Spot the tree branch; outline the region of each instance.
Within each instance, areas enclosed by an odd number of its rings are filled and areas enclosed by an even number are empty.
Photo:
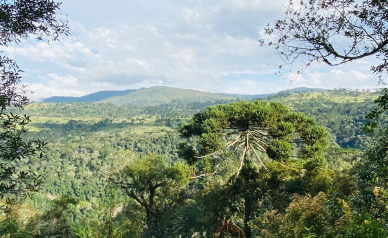
[[[246,137],[245,140],[245,144],[243,154],[242,154],[240,166],[236,176],[235,179],[237,179],[241,171],[245,160],[247,155],[247,150],[249,146],[249,136],[248,131],[245,136]]]
[[[371,51],[370,52],[366,52],[360,55],[356,56],[350,56],[342,55],[336,52],[333,47],[330,43],[321,42],[320,44],[323,46],[326,51],[332,54],[337,57],[345,60],[343,63],[350,61],[359,59],[372,55],[376,53],[385,47],[388,43],[388,39],[387,39],[381,43]],[[335,66],[339,64],[333,64],[328,61],[325,62],[331,66]]]
[[[267,167],[265,166],[262,160],[254,148],[255,147],[250,146],[251,149],[252,147],[252,149],[259,160],[264,168],[265,168],[266,171],[268,171]]]

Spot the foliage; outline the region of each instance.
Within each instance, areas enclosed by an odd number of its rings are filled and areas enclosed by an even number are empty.
[[[208,107],[205,112],[195,114],[189,124],[182,126],[179,130],[181,136],[186,137],[197,136],[200,148],[197,153],[192,146],[182,144],[177,148],[181,150],[177,153],[189,162],[194,162],[195,158],[201,159],[205,174],[207,171],[209,156],[214,156],[226,149],[233,149],[236,154],[240,146],[242,150],[240,157],[240,167],[235,175],[230,178],[228,183],[210,191],[206,196],[211,198],[205,204],[206,210],[212,211],[220,221],[220,215],[227,213],[234,215],[238,214],[243,217],[244,233],[247,237],[252,237],[250,222],[258,212],[258,201],[263,201],[268,194],[268,190],[275,188],[267,185],[272,176],[265,175],[267,168],[264,160],[267,156],[274,161],[295,169],[305,169],[307,175],[324,165],[323,150],[327,144],[327,133],[325,129],[316,125],[315,121],[300,113],[293,113],[281,103],[256,101],[250,102],[242,101],[223,105]],[[262,168],[259,173],[253,165],[249,152],[255,155]],[[300,158],[302,162],[293,158]]]
[[[202,156],[218,154],[221,151],[228,148],[237,148],[242,145],[243,151],[240,158],[241,164],[239,171],[241,171],[243,165],[248,159],[250,153],[254,153],[256,157],[264,167],[263,156],[258,155],[263,152],[270,158],[281,163],[294,163],[302,166],[307,169],[314,169],[323,165],[322,153],[327,144],[327,132],[323,127],[317,126],[315,120],[307,117],[303,114],[290,112],[288,108],[281,103],[256,101],[251,102],[243,101],[225,105],[221,105],[207,108],[205,112],[195,114],[189,124],[182,126],[179,130],[181,136],[185,137],[198,136],[200,148],[198,154]],[[180,147],[186,151],[185,157],[187,160],[187,153],[193,153],[185,147]],[[301,157],[303,162],[292,160],[292,157]],[[185,155],[182,151],[180,155]]]
[[[0,17],[2,37],[1,38],[1,45],[6,45],[12,42],[18,43],[22,39],[26,38],[32,34],[36,36],[38,40],[42,40],[44,36],[51,38],[56,41],[61,34],[68,34],[68,30],[67,22],[60,18],[60,14],[58,13],[61,3],[47,0],[42,1],[32,0],[17,0],[12,2],[3,0],[0,5],[1,13],[1,19]]]
[[[338,231],[339,231],[349,224],[352,214],[350,209],[346,202],[339,200],[332,208],[329,203],[327,195],[321,191],[315,197],[307,196],[294,195],[292,201],[289,205],[284,214],[279,214],[276,210],[268,211],[261,222],[264,228],[260,231],[264,238],[265,237],[269,238],[272,237],[330,237]],[[340,209],[340,213],[338,215],[330,209]]]
[[[27,116],[16,115],[6,110],[10,107],[15,107],[21,110],[27,105],[28,100],[25,95],[25,90],[21,84],[20,70],[16,63],[7,56],[1,55],[0,60],[1,81],[0,88],[0,180],[0,199],[5,197],[11,200],[16,200],[23,195],[36,191],[36,187],[40,184],[39,176],[33,172],[24,171],[19,169],[17,165],[23,160],[38,153],[45,144],[42,140],[35,140],[27,141],[22,138],[26,131],[26,125],[30,122],[30,118]],[[17,43],[31,35],[35,35],[39,41],[45,38],[57,40],[59,35],[68,33],[67,23],[60,19],[58,12],[60,4],[54,1],[21,0],[9,1],[3,0],[0,4],[0,26],[1,32],[0,45],[5,46],[10,43]]]
[[[17,238],[30,237],[32,238],[35,230],[34,224],[33,226],[32,223],[37,213],[31,205],[24,203],[20,203],[13,206],[8,205],[7,209],[7,213],[0,214],[0,237],[13,237]],[[3,205],[3,202],[0,201],[0,204]]]
[[[28,123],[30,119],[26,116],[21,116],[6,112],[6,104],[3,104],[0,110],[0,171],[0,198],[7,198],[10,202],[36,191],[38,185],[41,183],[40,176],[35,173],[22,170],[20,168],[17,164],[24,163],[26,159],[37,154],[45,144],[42,140],[33,140],[27,141],[23,138],[23,134],[27,132],[25,127]],[[21,104],[26,103],[26,101],[22,101]]]
[[[93,232],[93,237],[140,237],[144,234],[147,218],[145,209],[133,199],[126,195],[123,189],[116,188],[108,189],[109,182],[107,178],[113,173],[124,174],[126,167],[132,163],[136,157],[144,158],[153,153],[163,156],[166,165],[171,166],[179,161],[177,150],[180,146],[187,149],[186,153],[196,162],[200,152],[196,138],[181,139],[174,127],[186,121],[188,116],[205,109],[212,103],[174,102],[163,105],[141,108],[108,104],[77,103],[71,104],[54,104],[34,103],[27,106],[24,112],[30,114],[33,123],[27,125],[35,131],[25,134],[25,138],[29,140],[41,138],[48,142],[43,159],[33,157],[19,168],[37,171],[44,176],[40,191],[29,201],[43,216],[36,216],[28,226],[30,230],[18,218],[19,232],[38,232],[43,235],[58,234],[64,231],[70,237],[76,237],[83,230]],[[201,162],[190,169],[191,173],[198,171],[207,171],[207,176],[192,180],[179,191],[179,199],[166,209],[159,221],[165,237],[188,237],[204,235],[213,236],[218,230],[221,234],[224,217],[226,226],[243,229],[245,217],[249,218],[248,225],[253,236],[258,236],[261,229],[256,219],[262,217],[266,211],[277,210],[278,214],[284,214],[294,194],[315,196],[322,191],[333,201],[340,198],[352,205],[349,201],[355,189],[355,182],[347,171],[362,157],[362,153],[357,149],[346,150],[337,146],[335,142],[339,141],[341,145],[351,147],[356,145],[344,140],[353,138],[352,132],[361,144],[368,144],[368,136],[361,134],[362,125],[365,121],[363,116],[372,106],[372,99],[377,97],[378,93],[365,93],[340,90],[321,93],[301,93],[273,96],[268,99],[281,101],[291,107],[290,111],[303,111],[309,116],[317,118],[317,124],[328,125],[335,136],[328,135],[332,146],[321,155],[328,160],[328,167],[336,171],[321,169],[309,172],[304,170],[293,168],[279,162],[274,163],[261,154],[269,173],[255,161],[253,151],[248,164],[244,165],[238,177],[235,176],[240,164],[237,158],[243,153],[240,149],[227,151],[216,156],[201,158]],[[79,203],[63,213],[64,219],[55,226],[50,226],[54,212],[52,199],[60,198],[62,194],[79,199]],[[364,224],[355,218],[352,218],[353,225],[343,229],[341,235],[355,233],[356,226]],[[336,204],[336,209],[331,209],[330,213],[340,214],[341,209]],[[252,201],[251,206],[245,206],[245,200]],[[380,228],[383,224],[371,222]],[[140,122],[139,118],[145,118],[146,122]],[[314,234],[313,229],[305,234]],[[16,116],[20,111],[14,110]],[[297,161],[291,157],[290,161]]]
[[[375,107],[373,100],[383,95],[379,92],[360,92],[341,89],[339,90],[333,90],[322,93],[306,93],[282,94],[268,97],[267,100],[272,101],[280,101],[294,110],[292,111],[303,112],[308,116],[315,118],[318,124],[327,127],[330,132],[333,136],[331,140],[332,144],[337,143],[340,147],[347,148],[365,149],[370,141],[371,135],[364,132],[364,127],[368,120],[364,117]],[[387,123],[386,117],[380,116],[380,122]]]
[[[387,172],[386,170],[388,166],[387,161],[388,142],[387,137],[388,129],[380,127],[376,131],[373,143],[366,152],[366,157],[354,166],[353,173],[355,177],[355,183],[358,189],[357,195],[351,199],[358,212],[366,212],[375,218],[387,219],[388,200],[387,185],[388,181],[386,176]]]
[[[386,88],[384,89],[383,90],[383,95],[379,96],[374,102],[376,105],[365,117],[369,120],[368,121],[365,126],[364,130],[368,133],[373,133],[374,131],[378,126],[381,118],[388,109],[388,89]]]
[[[263,168],[260,172],[250,163],[243,166],[240,176],[236,178],[236,174],[230,177],[225,184],[213,184],[200,192],[201,197],[197,198],[204,212],[202,220],[204,220],[204,227],[208,232],[212,232],[220,234],[228,233],[228,231],[224,229],[227,227],[235,229],[236,231],[241,230],[247,237],[251,237],[251,220],[261,213],[261,210],[259,201],[263,200],[268,191],[267,183],[270,177],[270,176]]]
[[[318,93],[287,93],[271,96],[267,100],[281,101],[292,109],[278,102],[246,101],[229,103],[236,98],[159,87],[131,94],[132,98],[118,97],[118,106],[110,103],[38,104],[27,104],[17,64],[3,55],[0,59],[2,72],[0,92],[1,147],[0,168],[0,196],[17,196],[34,191],[40,180],[44,182],[33,200],[28,200],[41,215],[36,214],[28,203],[8,208],[8,214],[0,214],[0,236],[13,237],[209,237],[247,236],[282,237],[384,237],[387,232],[388,182],[386,177],[387,133],[384,114],[387,102],[386,93],[365,93],[340,90]],[[378,22],[386,22],[386,1],[364,1],[360,4],[350,0],[332,1],[312,1],[298,5],[292,2],[286,13],[286,18],[265,32],[277,39],[271,43],[287,63],[297,58],[306,66],[315,61],[322,61],[330,65],[341,64],[370,55],[377,55],[384,62],[371,69],[380,76],[386,69],[386,25]],[[55,41],[60,34],[67,34],[67,26],[58,13],[60,3],[51,1],[15,0],[1,2],[0,21],[3,46],[34,34],[40,39],[51,38]],[[376,97],[377,108],[368,115],[370,133],[376,133],[373,141],[360,130],[366,121],[364,117]],[[332,39],[342,35],[349,46],[342,56]],[[46,153],[35,156],[45,144],[38,137],[50,142],[46,147]],[[358,150],[370,144],[365,156]],[[180,161],[179,156],[195,167],[190,167]],[[34,133],[25,133],[28,128],[35,129]],[[32,122],[23,112],[33,115]],[[327,126],[332,135],[318,124]],[[175,131],[178,126],[183,139]],[[202,97],[199,102],[192,97]],[[29,213],[28,219],[20,218]],[[109,181],[117,186],[109,187]],[[348,151],[337,146],[353,149]],[[133,105],[120,105],[126,102]],[[326,160],[330,169],[326,169]]]
[[[285,12],[283,19],[279,20],[272,26],[268,26],[265,30],[265,34],[272,39],[268,41],[260,40],[262,45],[266,44],[273,47],[283,61],[278,68],[282,70],[288,66],[288,70],[291,71],[295,62],[300,62],[301,67],[297,67],[298,73],[302,72],[313,62],[323,62],[331,66],[335,66],[366,57],[372,55],[379,59],[381,63],[372,67],[371,70],[381,77],[383,73],[387,73],[387,46],[388,42],[387,35],[387,25],[383,23],[388,20],[387,17],[388,5],[387,1],[377,1],[366,0],[359,2],[351,0],[309,0],[311,1],[290,2]]]
[[[111,178],[112,182],[122,189],[131,198],[141,205],[146,211],[146,219],[147,228],[144,233],[144,237],[163,237],[164,235],[163,229],[160,226],[161,218],[174,203],[179,202],[181,189],[188,181],[188,176],[189,170],[182,164],[177,163],[170,167],[162,157],[155,155],[149,155],[142,158],[138,158],[131,162],[126,169],[122,173],[118,174]]]
[[[59,236],[57,235],[69,236],[71,233],[72,220],[71,215],[74,212],[75,208],[79,202],[79,200],[75,198],[66,195],[62,195],[51,202],[51,208],[46,211],[41,217],[42,222],[38,225],[42,235],[45,236]]]
[[[368,214],[363,213],[361,214],[353,215],[351,219],[349,224],[339,231],[338,234],[345,238],[362,237],[370,238],[381,237],[385,237],[387,233],[387,230],[386,225],[377,219],[374,218]]]

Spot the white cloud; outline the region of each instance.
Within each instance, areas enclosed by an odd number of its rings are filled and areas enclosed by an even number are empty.
[[[333,69],[329,72],[320,72],[308,73],[302,76],[297,76],[289,78],[292,79],[297,87],[316,87],[330,89],[341,87],[342,88],[356,89],[365,88],[373,88],[377,87],[378,79],[373,75],[369,73],[365,73],[354,70],[344,71],[337,69]]]
[[[46,83],[49,86],[61,88],[62,87],[74,86],[78,86],[77,80],[78,79],[70,75],[67,75],[62,77],[54,73],[49,73],[47,76],[43,77],[41,77]]]
[[[230,3],[232,7],[235,7],[242,10],[248,10],[257,9],[266,5],[268,6],[267,4],[275,2],[276,1],[271,1],[253,0],[229,0],[228,2]]]
[[[26,82],[35,82],[30,86],[35,88],[35,98],[54,95],[79,95],[101,90],[136,88],[161,85],[198,89],[207,91],[254,94],[270,92],[299,86],[333,88],[338,87],[375,87],[377,80],[368,73],[369,67],[368,63],[358,64],[357,71],[346,68],[339,68],[330,72],[321,71],[327,66],[315,65],[302,77],[289,84],[288,79],[267,79],[266,75],[270,74],[276,69],[268,64],[274,56],[271,49],[260,47],[257,41],[261,36],[260,32],[268,22],[272,22],[281,15],[287,0],[276,1],[260,0],[193,1],[189,0],[175,1],[157,1],[153,0],[125,2],[114,0],[108,6],[105,2],[88,0],[82,1],[69,0],[63,3],[63,9],[69,15],[72,33],[69,37],[61,37],[61,41],[48,44],[30,40],[6,47],[0,47],[7,55],[12,55],[27,68]],[[227,81],[224,77],[233,74],[242,74],[239,80]],[[245,75],[256,75],[254,78]],[[95,14],[85,13],[91,11]]]
[[[32,84],[27,84],[27,88],[33,93],[28,93],[27,95],[30,100],[35,101],[40,101],[46,98],[53,96],[80,96],[84,95],[84,91],[82,91],[74,89],[61,88],[56,86],[49,86],[39,83],[30,83]]]

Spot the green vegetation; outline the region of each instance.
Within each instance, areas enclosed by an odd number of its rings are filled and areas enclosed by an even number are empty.
[[[36,191],[37,187],[41,182],[41,177],[27,167],[19,166],[25,163],[32,157],[42,157],[42,148],[46,143],[39,139],[35,139],[29,140],[24,137],[27,131],[27,126],[30,122],[30,117],[22,114],[18,115],[13,113],[9,109],[13,107],[20,111],[28,104],[28,100],[25,95],[26,91],[22,83],[20,74],[22,71],[11,57],[6,56],[3,51],[0,51],[0,199],[4,199],[6,203],[0,207],[1,211],[7,211],[8,207],[26,196]],[[35,36],[39,40],[55,41],[62,34],[67,34],[68,30],[67,23],[57,16],[60,4],[53,1],[44,1],[36,2],[27,0],[21,1],[15,1],[11,2],[7,1],[1,1],[0,19],[1,27],[0,46],[5,47],[12,43],[17,43],[31,35]],[[12,229],[18,226],[14,221],[4,224]]]
[[[102,103],[47,104],[43,103],[29,105],[20,85],[19,69],[13,60],[3,55],[0,59],[1,77],[0,114],[0,238],[32,237],[107,238],[130,237],[156,238],[173,237],[316,237],[331,238],[386,237],[388,233],[388,182],[387,175],[388,131],[386,113],[388,100],[386,88],[382,93],[343,91],[284,92],[258,101],[240,101],[236,97],[161,87],[139,90],[123,96],[103,99]],[[360,5],[355,5],[354,1],[312,1],[308,3],[300,2],[301,8],[308,11],[287,9],[285,21],[278,21],[274,29],[268,28],[265,33],[282,32],[274,45],[287,58],[306,56],[308,66],[311,62],[321,60],[330,65],[332,57],[339,58],[339,64],[377,53],[385,61],[380,65],[372,67],[373,72],[380,75],[387,70],[386,53],[387,39],[380,43],[375,40],[386,33],[386,25],[379,23],[387,20],[386,1],[365,1]],[[32,35],[56,39],[60,34],[67,33],[67,25],[56,17],[60,3],[49,1],[3,1],[1,18],[2,30],[0,45],[4,46]],[[327,39],[342,34],[354,40],[350,52],[340,55]],[[321,32],[303,31],[313,25]],[[287,40],[291,31],[296,45]],[[301,50],[297,45],[305,43]]]
[[[123,96],[108,98],[99,102],[107,103],[111,103],[117,105],[144,106],[150,106],[159,105],[163,103],[169,103],[174,100],[179,101],[204,102],[222,100],[236,100],[237,98],[233,96],[222,94],[216,94],[204,92],[193,90],[173,88],[160,86],[157,86],[149,88],[132,92]]]
[[[59,103],[55,104],[37,103],[28,105],[24,111],[12,109],[15,114],[22,112],[31,115],[30,131],[22,136],[27,140],[41,139],[49,142],[41,158],[30,157],[20,168],[34,171],[43,181],[34,197],[12,206],[7,214],[0,215],[0,226],[5,233],[25,237],[204,237],[242,237],[362,237],[367,234],[385,234],[386,185],[384,174],[385,163],[378,158],[385,156],[384,130],[374,138],[362,131],[366,121],[365,116],[373,107],[373,101],[380,93],[335,90],[321,93],[283,93],[266,98],[272,103],[264,101],[214,102],[175,101],[147,107],[119,106],[107,103]],[[385,124],[384,115],[379,115],[380,126]],[[362,151],[369,146],[366,156]],[[329,133],[320,126],[327,126]]]
[[[256,181],[259,177],[259,168],[263,168],[268,171],[265,163],[280,163],[290,167],[306,170],[306,174],[324,166],[323,150],[327,144],[327,131],[322,127],[317,126],[314,120],[300,113],[291,113],[288,108],[280,103],[270,103],[257,101],[251,102],[242,101],[237,103],[208,107],[205,112],[195,114],[189,124],[180,127],[180,132],[183,137],[197,136],[200,147],[199,152],[194,151],[193,146],[181,145],[180,155],[189,162],[204,158],[202,165],[204,172],[209,173],[212,168],[207,168],[206,164],[213,160],[212,158],[226,149],[231,149],[236,155],[240,147],[242,151],[239,169],[234,176],[236,181],[242,184],[236,188],[235,183],[231,181],[229,190],[234,199],[238,199],[244,201],[244,234],[248,237],[252,237],[252,231],[250,226],[251,218],[255,211],[254,204],[263,198],[263,193],[256,193],[245,189],[260,189],[260,184]],[[259,161],[258,166],[254,166],[253,157]],[[264,162],[264,158],[270,161]],[[244,190],[244,185],[248,185]]]
[[[161,156],[149,155],[142,158],[139,158],[132,160],[123,172],[115,174],[112,179],[114,184],[125,191],[126,194],[144,208],[146,212],[146,230],[143,235],[146,237],[164,237],[169,235],[161,224],[163,217],[172,206],[181,200],[180,195],[184,193],[183,189],[187,183],[190,170],[183,163],[176,163],[172,166],[169,166],[167,162]]]
[[[332,135],[335,135],[335,142],[343,148],[352,148],[365,149],[368,145],[371,139],[370,134],[364,134],[363,129],[368,120],[365,115],[374,108],[374,103],[373,102],[381,93],[371,92],[359,92],[346,90],[342,89],[343,90],[334,90],[326,92],[316,93],[297,93],[293,94],[285,93],[272,96],[265,99],[271,101],[278,101],[282,102],[286,105],[290,106],[292,110],[305,113],[308,116],[315,118],[318,124],[328,128]],[[378,120],[386,122],[386,118],[383,116]]]

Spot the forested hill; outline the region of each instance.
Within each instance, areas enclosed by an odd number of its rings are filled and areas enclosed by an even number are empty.
[[[143,106],[152,106],[170,102],[174,100],[181,100],[189,102],[202,102],[224,100],[234,100],[238,98],[249,100],[263,98],[278,94],[300,92],[325,92],[325,89],[300,87],[281,91],[277,93],[272,93],[251,95],[235,94],[222,94],[212,93],[194,90],[183,89],[160,86],[156,86],[150,88],[132,89],[121,91],[103,91],[97,92],[80,97],[73,97],[55,96],[42,100],[46,103],[64,103],[87,102],[109,102],[118,105]]]
[[[190,102],[202,102],[222,100],[235,100],[238,98],[230,95],[210,93],[194,90],[183,89],[160,86],[157,86],[137,91],[121,96],[109,98],[99,101],[105,103],[111,103],[117,105],[142,106],[150,106],[159,105],[165,103],[169,103],[175,100]]]

